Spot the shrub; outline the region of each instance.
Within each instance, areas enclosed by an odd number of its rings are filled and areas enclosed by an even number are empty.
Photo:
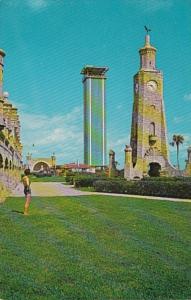
[[[69,175],[65,176],[65,182],[69,183],[70,184],[74,184],[74,175],[73,174],[71,175],[67,174]]]
[[[158,181],[150,180],[134,181],[114,180],[98,180],[94,182],[94,187],[97,192],[120,193],[125,194],[129,194],[149,196],[174,197],[175,198],[191,198],[191,182],[183,181]]]
[[[86,175],[81,175],[75,176],[74,181],[75,187],[79,188],[80,187],[94,187],[94,183],[97,181],[104,181],[106,185],[106,183],[107,181],[112,182],[114,180],[116,182],[127,182],[126,179],[121,178],[119,177],[114,179],[110,178],[107,177],[103,175],[104,176],[98,176],[96,173],[95,175],[93,174],[89,175],[85,174]]]
[[[79,176],[75,176],[74,180],[74,184],[76,188],[83,187],[92,187],[94,186],[94,182],[98,180],[99,178],[100,180],[100,177],[95,175],[77,175]]]

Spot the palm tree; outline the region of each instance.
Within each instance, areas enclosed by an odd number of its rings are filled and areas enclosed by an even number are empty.
[[[179,170],[179,147],[181,143],[182,145],[184,141],[184,137],[181,135],[173,135],[172,142],[170,144],[171,146],[175,146],[176,144],[177,152],[177,164]]]

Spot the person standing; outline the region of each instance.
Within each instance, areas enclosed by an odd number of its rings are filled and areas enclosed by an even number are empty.
[[[30,169],[25,169],[23,179],[22,177],[22,181],[24,186],[24,192],[26,201],[25,202],[24,211],[24,215],[29,215],[29,208],[31,200],[31,189],[30,184],[31,184],[29,176],[30,174]]]

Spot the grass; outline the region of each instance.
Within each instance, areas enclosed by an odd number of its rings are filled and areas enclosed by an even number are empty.
[[[31,181],[34,182],[65,182],[65,178],[62,176],[52,176],[48,177],[50,176],[41,177],[31,176]]]
[[[84,191],[95,192],[95,188],[93,187],[80,187],[75,189],[78,189],[76,190]]]
[[[24,198],[10,198],[0,206],[0,299],[40,299],[80,299],[84,300],[109,299],[191,299],[191,293],[191,238],[190,231],[191,203],[185,203],[132,199],[108,196],[83,196],[79,197],[61,197],[47,198],[33,197],[29,216],[25,217],[22,213],[24,202]]]
[[[8,197],[10,195],[10,191],[0,182],[0,203],[5,201],[6,197]]]

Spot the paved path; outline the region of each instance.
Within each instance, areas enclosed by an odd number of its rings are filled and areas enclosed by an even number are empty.
[[[74,196],[85,195],[92,194],[89,192],[85,192],[74,189],[72,186],[65,185],[59,182],[34,182],[31,184],[32,196],[52,197],[55,196]],[[21,184],[19,184],[15,190],[14,190],[12,195],[16,197],[24,196],[23,191],[23,185]]]
[[[180,202],[190,202],[191,204],[191,199],[185,199],[167,198],[150,196],[146,196],[132,195],[124,194],[104,193],[90,192],[80,191],[73,188],[73,186],[65,185],[61,183],[57,182],[45,182],[47,183],[39,182],[34,182],[31,184],[32,192],[32,196],[52,197],[55,196],[71,196],[92,195],[105,195],[114,196],[127,197],[144,199],[157,200],[162,200]],[[14,190],[12,195],[15,197],[19,197],[23,196],[24,198],[23,189],[23,185],[19,184],[15,190]]]

